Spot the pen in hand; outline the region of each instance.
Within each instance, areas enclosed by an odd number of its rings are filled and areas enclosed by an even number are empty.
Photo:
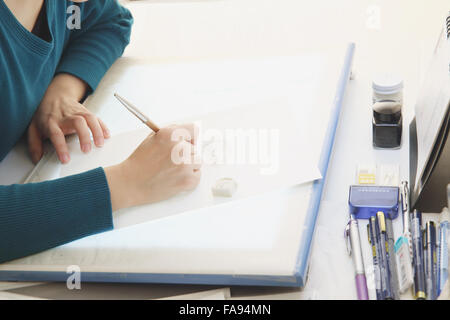
[[[136,107],[130,102],[116,93],[114,93],[114,95],[129,111],[145,124],[156,133],[161,129],[143,113]]]

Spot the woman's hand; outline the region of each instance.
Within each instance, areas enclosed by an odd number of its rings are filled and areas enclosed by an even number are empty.
[[[50,139],[57,153],[58,157],[62,163],[66,163],[70,161],[70,157],[66,143],[65,136],[75,133],[79,136],[81,150],[86,153],[91,150],[91,131],[96,146],[99,147],[103,146],[105,138],[109,138],[110,134],[105,124],[91,112],[78,102],[82,99],[87,89],[87,85],[81,80],[69,74],[58,74],[51,83],[32,120],[28,129],[28,145],[32,160],[35,164],[41,159],[43,152],[43,140]]]
[[[183,126],[172,126],[164,128],[146,138],[130,157],[120,164],[105,169],[106,174],[111,194],[111,199],[113,211],[123,208],[161,201],[171,197],[183,191],[193,190],[199,183],[201,174],[200,165],[195,153],[195,142],[193,138],[195,129],[193,125],[185,125]],[[186,163],[181,163],[175,155],[181,150],[189,152]],[[180,131],[186,131],[190,137],[177,138]]]

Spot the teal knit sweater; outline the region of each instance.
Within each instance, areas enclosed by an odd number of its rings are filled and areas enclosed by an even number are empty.
[[[2,0],[0,0],[0,162],[26,131],[31,119],[55,74],[68,73],[76,76],[83,80],[94,90],[107,70],[122,53],[129,41],[131,26],[133,21],[129,11],[119,5],[116,0],[92,0],[78,5],[80,9],[81,28],[69,30],[66,23],[73,13],[68,7],[75,4],[65,0],[45,0],[51,42],[47,42],[26,30],[16,19]],[[23,185],[0,186],[0,263],[33,254],[89,235],[113,229],[110,194],[105,174],[102,167],[85,173],[53,181]]]

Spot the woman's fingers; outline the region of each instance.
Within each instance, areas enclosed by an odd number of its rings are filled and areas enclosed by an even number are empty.
[[[104,144],[104,132],[98,118],[94,115],[90,113],[88,113],[83,115],[83,116],[86,121],[88,126],[92,133],[94,144],[98,147],[102,147]]]
[[[94,142],[97,147],[102,147],[104,144],[104,139],[110,137],[109,131],[105,124],[98,118],[93,114],[89,112],[84,111],[73,115],[67,116],[59,121],[61,130],[64,134],[68,134],[77,133],[80,143],[80,148],[84,153],[88,153],[92,149],[91,138],[91,132]]]
[[[36,125],[35,121],[32,121],[28,129],[28,147],[33,163],[37,163],[42,157],[43,153],[42,138],[40,133]]]
[[[87,153],[92,149],[91,140],[91,132],[94,139],[95,145],[99,147],[103,146],[104,142],[103,131],[97,119],[94,115],[86,114],[88,115],[76,115],[68,117],[62,121],[61,126],[64,132],[75,132],[78,136],[81,150],[85,153]]]
[[[71,122],[78,136],[82,152],[87,153],[91,150],[91,139],[90,130],[86,120],[83,116],[72,116],[69,121]]]
[[[57,153],[59,160],[64,164],[69,162],[70,160],[68,149],[63,131],[61,129],[56,122],[52,121],[49,121],[48,126],[49,134],[49,138],[51,141]]]
[[[99,118],[98,119],[99,123],[103,131],[104,138],[106,139],[110,138],[110,132],[108,128],[104,122]]]
[[[66,163],[70,161],[70,158],[65,138],[66,135],[76,134],[79,138],[81,150],[85,153],[89,152],[92,148],[91,135],[92,135],[95,146],[100,147],[104,145],[104,139],[110,136],[107,126],[98,118],[81,104],[74,100],[68,99],[62,99],[54,103],[42,104],[38,109],[42,111],[36,113],[35,119],[30,126],[28,133],[28,138],[30,151],[33,161],[39,160],[43,153],[43,149],[42,140],[49,138],[54,146],[61,162]]]

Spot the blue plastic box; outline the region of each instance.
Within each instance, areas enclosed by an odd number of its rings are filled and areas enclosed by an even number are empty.
[[[399,207],[399,187],[375,186],[368,186],[354,185],[350,186],[349,197],[349,201],[350,213],[353,214],[356,219],[368,219],[372,216],[376,215],[376,213],[380,211],[384,213],[388,218],[393,219],[397,218]]]

